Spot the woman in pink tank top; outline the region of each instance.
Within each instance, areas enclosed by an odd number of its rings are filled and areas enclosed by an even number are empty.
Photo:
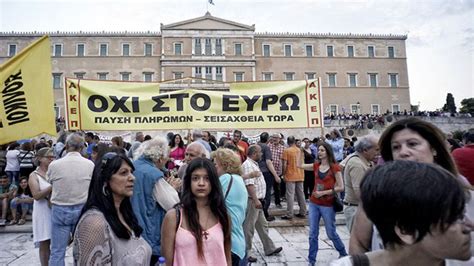
[[[165,256],[167,265],[214,265],[218,266],[225,265],[231,265],[231,237],[230,220],[228,216],[223,194],[215,166],[212,161],[204,158],[196,158],[191,161],[187,167],[184,179],[181,201],[176,208],[169,210],[166,215],[162,226],[161,239],[161,256]]]

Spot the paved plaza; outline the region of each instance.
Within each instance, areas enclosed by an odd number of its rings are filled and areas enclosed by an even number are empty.
[[[283,208],[276,208],[273,203],[269,210],[270,214],[277,217],[275,221],[269,223],[269,234],[277,247],[282,246],[283,250],[280,254],[268,257],[264,256],[263,246],[256,232],[254,237],[253,244],[257,251],[257,262],[251,265],[308,265],[307,259],[309,246],[308,242],[309,230],[307,219],[300,219],[295,217],[292,221],[281,220],[279,216],[284,215],[286,208],[286,202],[282,202]],[[16,265],[20,266],[31,265],[40,265],[38,251],[34,246],[33,242],[31,221],[28,221],[25,225],[0,227],[0,265]],[[327,265],[332,261],[338,258],[339,254],[334,248],[332,243],[327,237],[324,226],[321,222],[319,237],[319,250],[317,258],[317,265]],[[337,232],[348,249],[349,234],[345,224],[343,214],[339,213],[336,216]],[[72,252],[72,247],[67,248],[66,265],[73,265]],[[294,212],[298,214],[298,207],[296,206]]]
[[[251,265],[307,265],[308,245],[308,238],[309,230],[308,226],[296,226],[294,227],[273,227],[269,228],[270,237],[274,240],[276,246],[283,246],[283,251],[276,256],[266,257],[263,254],[263,246],[256,235],[253,242],[258,252],[258,262]],[[40,265],[38,253],[38,249],[34,248],[33,241],[31,233],[0,233],[0,265],[16,265],[20,266],[31,265]],[[333,260],[338,258],[338,252],[333,248],[332,243],[327,237],[325,231],[324,226],[320,226],[320,232],[319,249],[317,260],[317,265],[327,265]],[[344,225],[339,225],[336,229],[347,248],[349,237],[347,229]],[[73,265],[72,254],[72,247],[67,248],[66,265]]]

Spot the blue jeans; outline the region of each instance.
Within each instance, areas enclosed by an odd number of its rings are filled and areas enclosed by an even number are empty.
[[[32,210],[33,206],[33,203],[17,203],[17,200],[21,198],[17,197],[14,197],[10,202],[10,209],[19,209],[20,211],[24,209],[28,210]]]
[[[335,218],[335,213],[332,206],[323,206],[315,204],[311,202],[309,204],[309,224],[310,228],[309,239],[309,251],[308,260],[311,265],[315,264],[318,250],[319,223],[322,215],[328,238],[332,241],[335,248],[339,253],[340,256],[346,256],[347,254],[345,247],[339,236],[336,231]]]
[[[19,178],[19,173],[21,172],[17,171],[5,171],[6,176],[7,175],[9,182],[9,184],[18,184]]]
[[[64,260],[65,256],[66,249],[72,232],[79,218],[83,205],[83,204],[68,206],[52,205],[52,232],[51,239],[51,253],[49,261],[49,266],[64,266],[65,264]]]

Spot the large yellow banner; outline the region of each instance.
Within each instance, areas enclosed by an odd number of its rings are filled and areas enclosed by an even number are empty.
[[[217,91],[202,89],[185,89],[169,92],[160,92],[160,87],[165,87],[164,83],[125,82],[113,81],[81,80],[67,78],[65,88],[67,116],[67,125],[70,130],[137,130],[180,129],[236,129],[295,128],[320,127],[323,122],[321,118],[320,84],[318,79],[305,81],[241,82],[227,84],[227,91]]]
[[[33,137],[43,133],[52,135],[56,135],[53,88],[52,87],[50,48],[49,38],[45,36],[23,50],[18,54],[0,66],[1,95],[0,106],[0,144],[21,139]]]

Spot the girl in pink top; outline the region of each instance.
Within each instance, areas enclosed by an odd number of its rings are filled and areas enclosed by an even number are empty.
[[[182,197],[180,204],[175,208],[168,211],[163,222],[161,236],[161,255],[166,258],[167,265],[185,266],[188,265],[214,265],[218,266],[227,265],[231,265],[231,245],[230,220],[227,214],[223,193],[221,187],[215,166],[210,160],[203,158],[196,158],[191,161],[187,167],[184,179]]]
[[[167,166],[169,170],[171,170],[178,166],[173,162],[177,160],[181,161],[184,160],[185,156],[185,146],[180,135],[179,134],[175,134],[172,138],[169,144],[170,148],[170,161]]]

